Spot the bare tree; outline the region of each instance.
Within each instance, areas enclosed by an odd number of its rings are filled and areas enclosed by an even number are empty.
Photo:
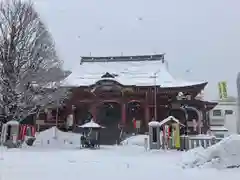
[[[67,96],[67,90],[60,87],[60,82],[67,77],[62,69],[62,64],[57,55],[54,42],[49,32],[41,20],[38,14],[34,9],[32,2],[24,2],[20,0],[6,0],[0,2],[0,92],[1,96],[0,101],[0,106],[8,120],[13,119],[17,120],[22,119],[29,115],[34,113],[50,103],[54,103],[62,101]]]

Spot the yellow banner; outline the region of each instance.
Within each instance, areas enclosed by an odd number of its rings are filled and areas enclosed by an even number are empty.
[[[226,81],[222,81],[218,83],[219,97],[221,99],[226,99],[228,95],[227,94],[227,82]]]
[[[175,129],[174,138],[175,148],[178,149],[180,148],[180,130],[179,125],[180,124],[177,123],[173,124],[173,125]]]

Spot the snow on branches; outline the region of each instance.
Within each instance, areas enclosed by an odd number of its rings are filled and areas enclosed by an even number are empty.
[[[20,0],[6,0],[0,2],[0,82],[0,107],[7,118],[7,120],[15,119],[16,120],[22,119],[31,114],[36,113],[40,108],[52,103],[61,102],[69,94],[67,89],[60,88],[60,82],[67,76],[62,69],[62,64],[57,55],[54,42],[50,34],[35,10],[31,2],[24,2]]]

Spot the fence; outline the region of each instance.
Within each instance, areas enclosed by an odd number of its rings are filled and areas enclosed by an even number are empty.
[[[215,138],[214,136],[202,136],[204,137],[198,136],[181,136],[180,139],[180,150],[187,150],[195,148],[201,146],[205,148],[206,148],[217,143],[223,139],[219,138]],[[168,148],[171,149],[176,149],[173,142],[171,138],[170,137],[168,144]]]

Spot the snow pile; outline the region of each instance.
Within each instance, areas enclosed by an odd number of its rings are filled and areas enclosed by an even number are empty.
[[[199,166],[200,164],[204,164],[207,158],[205,154],[205,149],[201,146],[193,149],[191,149],[185,153],[183,155],[182,159],[183,159],[182,163],[183,167],[187,167],[192,168],[196,166]]]
[[[43,131],[36,135],[36,139],[33,145],[33,146],[42,147],[80,147],[80,140],[81,134],[79,134],[68,132],[63,132],[56,128],[57,127],[53,127],[44,131]]]
[[[121,142],[122,145],[130,145],[143,146],[144,148],[144,139],[147,138],[148,140],[148,135],[134,135],[136,136],[132,136],[128,138]]]
[[[228,168],[239,167],[240,165],[240,136],[238,135],[231,135],[218,143],[205,149],[201,147],[190,150],[183,155],[183,159],[182,164],[184,168],[205,167],[224,168]]]

